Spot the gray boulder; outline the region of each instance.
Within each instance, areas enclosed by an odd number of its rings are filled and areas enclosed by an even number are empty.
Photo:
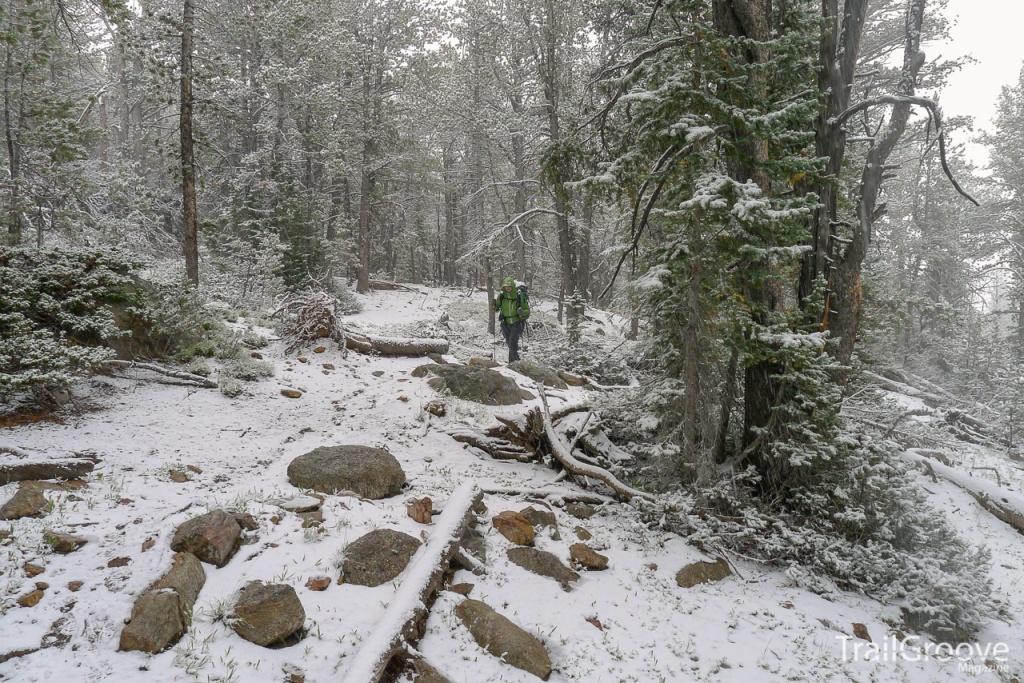
[[[524,375],[549,387],[560,389],[567,389],[567,384],[560,376],[557,370],[551,368],[529,360],[520,360],[507,364],[508,368],[520,374]]]
[[[429,374],[435,376],[427,382],[433,388],[438,391],[446,391],[458,398],[487,405],[511,405],[520,403],[524,396],[515,381],[491,369],[473,366],[452,364],[444,365],[431,364],[418,367],[411,373],[417,377],[423,377]]]
[[[261,646],[269,646],[282,643],[302,629],[305,622],[305,611],[295,591],[291,586],[280,584],[265,584],[260,581],[253,581],[246,584],[241,590],[231,616],[232,629],[242,638]]]
[[[191,553],[204,562],[222,567],[228,562],[239,546],[241,533],[241,528],[234,516],[219,508],[206,514],[188,520],[177,528],[171,542],[172,550]]]
[[[0,519],[7,520],[14,520],[26,517],[39,517],[45,515],[48,507],[48,503],[42,492],[42,488],[35,482],[25,482],[20,483],[13,497],[6,502],[0,509]]]
[[[366,534],[350,544],[345,548],[342,566],[342,578],[345,583],[374,587],[388,582],[399,576],[406,567],[420,545],[420,541],[404,533],[388,529],[377,529]]]
[[[205,581],[205,573],[199,560],[190,553],[178,553],[174,556],[171,569],[162,577],[152,584],[134,605],[130,619],[122,631],[118,648],[123,651],[141,651],[154,654],[165,650],[178,641],[187,629],[192,608]]]
[[[511,562],[531,572],[554,579],[560,584],[565,591],[571,590],[570,583],[579,579],[579,574],[565,566],[558,557],[549,552],[527,547],[515,547],[507,550],[507,556]]]
[[[296,458],[289,464],[287,471],[289,480],[293,485],[326,493],[334,493],[340,491],[350,491],[363,498],[378,499],[398,495],[406,481],[406,476],[400,464],[391,454],[382,449],[358,445],[322,446]]]
[[[515,667],[528,672],[543,680],[548,680],[552,669],[549,655],[538,639],[495,611],[483,602],[467,598],[455,608],[455,613],[470,632],[477,644],[496,657]]]

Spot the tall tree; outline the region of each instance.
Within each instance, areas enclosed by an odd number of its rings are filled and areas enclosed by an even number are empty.
[[[198,234],[193,126],[193,41],[195,22],[195,9],[194,0],[183,0],[181,49],[180,56],[180,112],[179,121],[182,189],[182,242],[184,254],[187,280],[195,285],[199,283]]]

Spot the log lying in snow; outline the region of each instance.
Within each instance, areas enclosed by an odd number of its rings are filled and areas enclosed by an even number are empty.
[[[151,363],[120,360],[108,360],[103,364],[109,368],[126,370],[133,369],[144,370],[191,384],[207,388],[218,388],[217,382],[206,377],[183,371],[165,367]]]
[[[372,290],[390,291],[397,290],[404,290],[417,292],[421,291],[414,288],[396,282],[370,279],[368,283],[369,288]]]
[[[918,453],[909,451],[904,453],[904,457],[914,463],[927,463],[933,472],[967,492],[978,502],[981,507],[1020,533],[1024,535],[1024,496],[1004,490],[988,481],[977,479],[935,460],[930,460]]]
[[[368,354],[372,353],[384,356],[409,356],[413,357],[424,356],[434,353],[444,354],[449,352],[449,342],[445,339],[381,337],[374,337],[347,331],[345,342],[348,349],[361,353]]]
[[[11,455],[18,459],[8,458],[0,459],[0,485],[19,481],[57,479],[67,480],[80,478],[93,470],[99,458],[85,453],[63,458],[43,458],[14,447],[0,446],[0,453]]]
[[[544,432],[553,457],[572,475],[579,478],[588,478],[598,480],[607,486],[618,496],[626,501],[636,498],[648,501],[654,501],[655,497],[651,494],[637,490],[619,481],[613,474],[602,468],[584,463],[575,458],[572,454],[568,444],[563,441],[554,428],[542,383],[537,383],[537,390],[542,401],[543,411],[543,422]]]
[[[535,453],[519,445],[499,437],[495,437],[466,428],[457,427],[448,432],[454,440],[470,445],[483,451],[496,460],[511,460],[521,462],[529,462],[536,459]]]
[[[544,500],[555,504],[559,503],[576,502],[598,505],[615,502],[614,498],[600,494],[579,492],[558,488],[537,488],[533,489],[493,486],[495,487],[484,487],[483,492],[489,494],[521,497],[533,500]]]
[[[463,482],[449,499],[427,543],[417,554],[381,619],[350,662],[342,680],[346,683],[376,683],[382,680],[388,671],[393,670],[392,661],[402,657],[407,645],[411,645],[422,636],[430,606],[444,583],[450,562],[458,551],[463,531],[476,520],[472,508],[483,496],[473,482]]]

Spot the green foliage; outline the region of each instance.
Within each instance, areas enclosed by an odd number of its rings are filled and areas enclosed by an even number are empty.
[[[221,371],[221,377],[230,377],[245,381],[256,381],[262,378],[274,376],[274,366],[273,362],[254,359],[246,357],[238,357],[227,362]]]
[[[131,272],[136,264],[122,254],[93,252],[0,248],[0,388],[7,392],[21,391],[34,386],[63,386],[91,371],[114,354],[105,344],[121,337],[123,333],[116,325],[111,305],[123,305],[131,296]]]

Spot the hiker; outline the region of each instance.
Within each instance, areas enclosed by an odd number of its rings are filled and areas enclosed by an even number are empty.
[[[508,362],[519,361],[518,344],[530,313],[528,298],[525,285],[517,288],[515,279],[507,276],[502,282],[502,286],[494,301],[494,308],[500,319],[501,331],[509,349]]]

